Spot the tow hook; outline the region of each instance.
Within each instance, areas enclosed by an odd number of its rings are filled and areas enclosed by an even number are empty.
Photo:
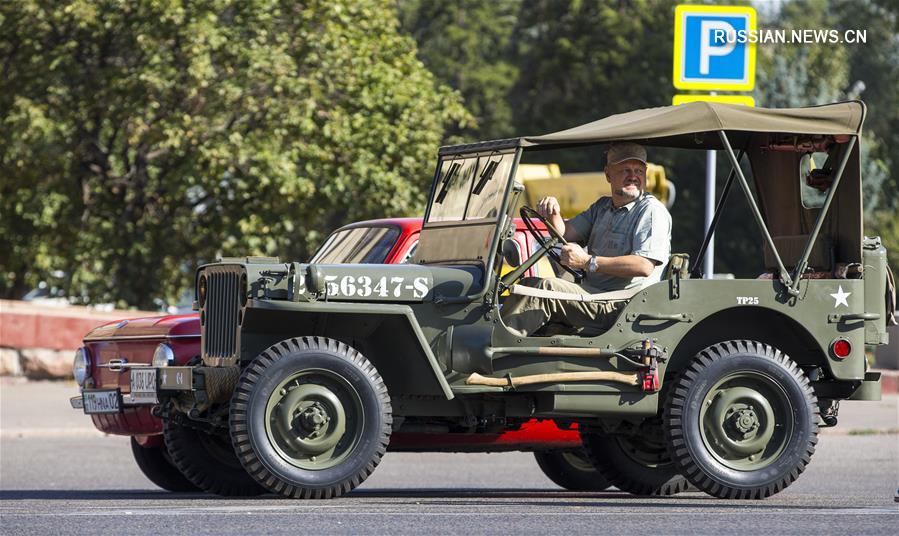
[[[647,339],[643,341],[642,354],[644,367],[640,369],[643,391],[647,393],[654,393],[660,391],[660,379],[658,371],[658,365],[659,361],[664,359],[662,352],[652,344],[651,340]]]

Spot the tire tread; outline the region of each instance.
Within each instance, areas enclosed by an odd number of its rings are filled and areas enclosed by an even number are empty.
[[[679,377],[674,388],[670,391],[664,412],[665,432],[671,457],[689,481],[699,489],[719,498],[732,499],[764,499],[782,491],[798,478],[810,461],[817,445],[820,414],[816,396],[807,377],[790,357],[778,349],[758,341],[742,340],[731,340],[713,345],[701,351]],[[702,375],[705,370],[718,360],[725,359],[736,354],[753,354],[773,361],[778,364],[797,381],[804,394],[805,401],[812,416],[810,436],[796,465],[788,474],[769,484],[746,489],[731,487],[718,482],[704,472],[691,457],[684,438],[683,409],[687,403],[690,388]]]
[[[304,499],[327,499],[341,496],[358,486],[374,471],[386,452],[392,427],[392,409],[386,386],[374,366],[360,353],[345,343],[330,338],[314,336],[304,336],[284,340],[270,347],[257,356],[241,375],[233,397],[228,427],[233,431],[242,430],[241,434],[232,432],[232,441],[241,463],[251,476],[269,490],[291,498]],[[377,448],[370,463],[365,464],[360,472],[340,482],[324,487],[304,487],[284,482],[266,468],[252,448],[250,436],[247,432],[247,415],[249,398],[254,386],[260,379],[267,368],[279,360],[296,353],[319,350],[327,351],[355,365],[370,381],[380,402],[381,412],[381,428],[378,432]]]

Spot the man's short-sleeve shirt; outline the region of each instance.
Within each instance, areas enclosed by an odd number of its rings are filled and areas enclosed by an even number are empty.
[[[665,266],[670,256],[671,230],[671,217],[664,205],[649,193],[644,193],[641,197],[617,209],[613,206],[611,197],[602,197],[589,208],[567,222],[582,239],[586,239],[587,251],[592,255],[611,257],[634,254],[659,262],[649,277],[621,278],[599,273],[588,273],[584,282],[586,286],[598,291],[610,291],[651,284],[660,280]]]

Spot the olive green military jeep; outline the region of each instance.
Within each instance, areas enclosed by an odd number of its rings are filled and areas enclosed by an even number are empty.
[[[879,400],[879,375],[866,371],[865,346],[887,343],[885,324],[895,306],[884,247],[863,235],[859,135],[866,109],[860,101],[797,109],[758,109],[708,103],[640,110],[610,117],[557,133],[440,148],[419,245],[407,265],[322,265],[254,258],[228,259],[201,267],[196,274],[196,305],[201,315],[202,355],[192,366],[157,368],[158,413],[172,425],[197,427],[211,434],[229,434],[236,458],[252,479],[271,491],[295,498],[329,498],[351,491],[372,473],[390,446],[392,433],[475,434],[511,430],[536,417],[577,425],[594,465],[614,486],[638,494],[672,494],[693,486],[721,498],[763,498],[781,491],[798,477],[814,453],[819,427],[836,425],[839,400]],[[521,337],[506,329],[500,311],[509,293],[541,292],[515,282],[564,239],[533,230],[544,247],[532,258],[512,260],[513,207],[523,188],[514,178],[523,152],[603,144],[623,140],[687,150],[722,150],[732,165],[712,225],[693,265],[698,267],[733,185],[744,193],[766,254],[757,279],[715,280],[688,268],[687,255],[673,255],[664,280],[626,292],[628,301],[611,329],[595,337],[563,334]],[[554,294],[546,299],[601,299],[605,296]],[[504,258],[519,267],[501,271]],[[540,217],[526,208],[523,216]]]

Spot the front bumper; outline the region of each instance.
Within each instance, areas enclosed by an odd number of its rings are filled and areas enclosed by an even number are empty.
[[[153,405],[146,404],[130,406],[123,404],[116,413],[89,414],[95,427],[100,431],[107,434],[131,436],[140,435],[147,436],[161,434],[163,425],[161,420],[152,415]],[[77,396],[70,399],[70,403],[73,409],[83,409],[83,396]]]
[[[149,388],[145,385],[141,386],[125,383],[115,387],[94,389],[90,388],[83,389],[81,395],[70,398],[70,406],[90,416],[96,428],[104,433],[120,435],[153,435],[162,433],[162,421],[153,415],[153,409],[167,392],[175,393],[193,390],[193,380],[192,367],[173,366],[156,368],[156,383]],[[92,403],[86,404],[85,397],[102,394],[103,404]]]

